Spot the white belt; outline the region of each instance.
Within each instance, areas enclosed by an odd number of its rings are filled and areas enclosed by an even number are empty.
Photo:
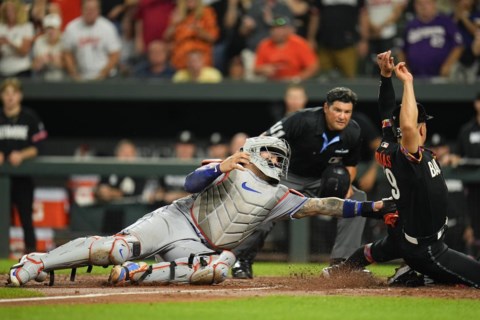
[[[443,234],[446,230],[447,228],[448,218],[447,216],[445,223],[440,229],[437,233],[430,236],[425,237],[417,238],[410,236],[404,232],[405,239],[410,243],[418,245],[420,243],[418,242],[433,240],[431,239],[439,240],[442,236]]]

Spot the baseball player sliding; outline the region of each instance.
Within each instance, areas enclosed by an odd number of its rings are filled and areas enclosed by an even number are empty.
[[[94,236],[78,238],[47,253],[32,253],[25,256],[10,269],[8,282],[13,286],[25,285],[29,280],[44,281],[50,272],[50,284],[53,285],[53,270],[72,268],[72,279],[77,267],[114,265],[109,278],[109,283],[116,284],[126,282],[135,283],[146,282],[208,284],[215,284],[224,281],[236,258],[230,250],[238,245],[263,223],[283,219],[297,219],[318,215],[352,218],[358,215],[382,219],[385,214],[397,210],[391,200],[361,202],[336,198],[309,198],[279,183],[281,177],[287,175],[290,153],[290,149],[286,141],[273,137],[254,137],[247,140],[241,151],[222,161],[204,165],[188,175],[184,188],[193,194],[151,212],[113,236],[103,237]],[[164,261],[150,265],[144,262],[134,262],[157,254]]]

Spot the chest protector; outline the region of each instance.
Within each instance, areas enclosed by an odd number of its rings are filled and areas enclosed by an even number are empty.
[[[288,187],[281,185],[271,185],[257,177],[250,171],[233,170],[225,176],[223,180],[211,186],[198,195],[191,209],[192,219],[203,235],[210,244],[220,249],[232,249],[251,234],[268,216],[273,208],[288,191]]]

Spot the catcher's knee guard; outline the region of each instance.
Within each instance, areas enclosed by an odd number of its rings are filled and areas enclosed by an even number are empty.
[[[80,267],[89,265],[106,266],[113,264],[121,264],[126,261],[139,255],[140,253],[140,243],[137,238],[131,235],[116,235],[107,237],[99,237],[95,236],[75,239],[53,250],[42,257],[43,262],[45,267],[45,271],[60,269]]]

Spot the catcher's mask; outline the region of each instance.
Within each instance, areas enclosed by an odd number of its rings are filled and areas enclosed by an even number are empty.
[[[397,107],[396,107],[392,113],[392,118],[394,125],[394,129],[397,136],[398,137],[402,136],[401,135],[400,126],[400,115],[401,105]],[[417,123],[423,123],[433,118],[433,116],[427,114],[426,111],[425,107],[421,104],[417,103],[418,114],[417,119]]]
[[[326,168],[322,174],[321,181],[321,185],[319,195],[319,197],[337,197],[343,199],[345,198],[348,192],[350,185],[350,176],[349,172],[344,165],[335,164],[337,165],[331,165]]]
[[[250,153],[250,162],[256,165],[256,167],[264,173],[264,174],[278,183],[281,177],[287,176],[290,157],[290,148],[288,144],[285,140],[269,136],[260,136],[256,137],[248,138],[241,150]],[[274,156],[278,159],[275,165],[270,158],[265,158],[260,154],[265,151],[270,153],[270,156]]]

